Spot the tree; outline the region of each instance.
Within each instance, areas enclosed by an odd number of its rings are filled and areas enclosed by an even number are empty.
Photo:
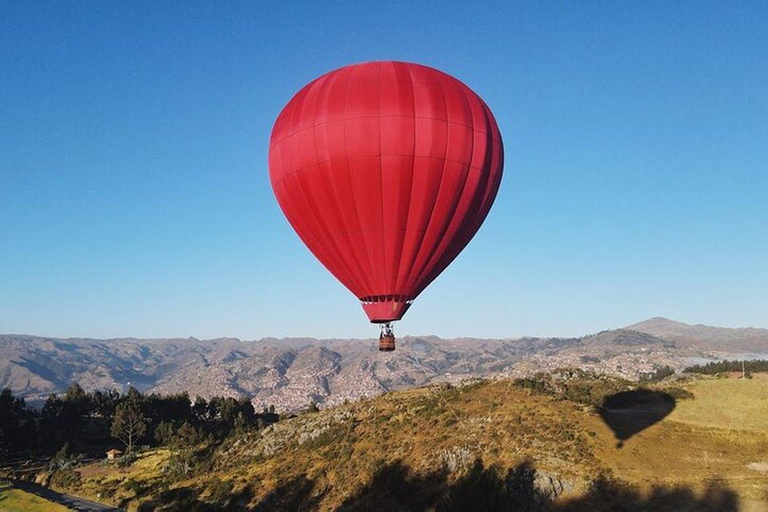
[[[134,442],[143,436],[146,432],[146,425],[144,417],[136,401],[130,400],[126,400],[118,405],[116,409],[111,429],[111,435],[120,440],[127,446],[127,452],[131,452]]]
[[[78,382],[74,382],[69,386],[64,395],[63,399],[72,402],[87,403],[89,399],[87,394]]]
[[[21,398],[15,398],[10,388],[4,388],[0,394],[0,452],[9,451],[20,448],[24,445],[28,444],[25,434],[30,430],[30,424],[22,428],[22,420],[28,416],[25,401]]]
[[[225,433],[229,431],[232,427],[239,411],[240,406],[236,398],[230,397],[225,397],[218,401],[219,409],[219,417],[222,424],[220,430]]]
[[[51,460],[49,464],[49,469],[60,469],[65,467],[73,458],[70,452],[70,447],[69,442],[66,442],[58,452],[54,456]]]
[[[140,403],[144,400],[144,395],[133,386],[129,386],[129,388],[125,395],[128,400],[133,402]]]
[[[207,408],[206,419],[210,421],[218,420],[220,417],[221,409],[224,399],[223,397],[214,396],[209,399]]]
[[[161,422],[155,430],[154,434],[154,438],[157,443],[161,445],[166,445],[170,444],[175,434],[175,430],[173,422]]]
[[[4,388],[0,394],[0,428],[8,435],[18,429],[18,423],[23,411],[26,407],[23,399],[15,398],[10,388]]]
[[[235,431],[240,433],[246,430],[248,424],[242,412],[239,412],[233,423],[233,427]]]
[[[175,442],[176,446],[184,448],[190,447],[194,445],[200,440],[197,432],[193,426],[186,422],[184,422],[179,428],[176,433]]]
[[[203,422],[207,419],[208,403],[203,397],[197,396],[194,403],[192,407],[192,413],[198,422]]]
[[[48,397],[41,412],[43,439],[48,444],[48,448],[53,449],[67,441],[76,448],[84,431],[84,415],[87,411],[86,403],[79,394],[76,387],[72,387],[72,391],[68,397],[59,397],[53,394]]]
[[[196,453],[195,446],[200,440],[197,430],[189,422],[184,422],[178,429],[171,445],[175,448],[169,461],[169,471],[173,474],[186,476],[195,467],[198,458]]]
[[[103,418],[111,418],[113,415],[120,396],[119,392],[113,389],[104,392],[97,390],[92,393],[90,398],[94,414]]]
[[[66,391],[62,398],[64,405],[65,414],[74,425],[75,431],[79,432],[82,428],[84,423],[83,419],[91,416],[93,408],[91,398],[77,382],[73,382]]]
[[[239,414],[242,414],[246,423],[252,422],[256,415],[255,410],[252,403],[250,399],[243,397],[238,400],[239,410]]]

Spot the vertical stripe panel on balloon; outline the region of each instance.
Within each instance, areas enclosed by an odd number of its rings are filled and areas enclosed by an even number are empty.
[[[381,182],[379,120],[379,89],[378,66],[355,66],[347,95],[345,129],[345,143],[352,182],[353,197],[359,216],[360,227],[369,264],[370,281],[375,293],[384,287],[384,259]]]
[[[495,197],[501,176],[501,169],[502,161],[493,159],[494,154],[500,158],[500,138],[494,128],[492,117],[484,116],[474,116],[474,122],[482,122],[480,129],[474,131],[474,144],[475,148],[469,182],[472,193],[466,196],[469,200],[467,214],[461,216],[461,207],[456,216],[462,220],[461,225],[448,246],[439,257],[439,261],[435,266],[435,271],[430,274],[427,283],[436,278],[439,274],[466,246],[474,236],[487,215],[489,208],[489,200]],[[472,107],[482,109],[482,102]],[[496,167],[489,168],[492,160]]]
[[[350,245],[349,239],[346,235],[348,228],[333,186],[333,175],[332,160],[328,159],[325,149],[327,142],[327,131],[330,124],[323,124],[315,126],[316,143],[318,154],[318,162],[315,172],[307,179],[318,204],[318,208],[325,221],[329,235],[333,240],[347,273],[350,277],[351,282],[342,281],[349,289],[357,289],[363,286],[359,262],[355,258],[355,254]]]
[[[286,186],[291,193],[294,215],[301,217],[313,235],[308,245],[311,251],[325,266],[334,268],[334,274],[342,283],[351,281],[348,270],[340,253],[336,250],[335,245],[325,224],[325,219],[315,203],[311,188],[307,183],[307,177],[317,173],[317,153],[312,124],[312,119],[317,101],[315,82],[306,87],[296,96],[294,108],[290,119],[291,125],[291,134],[284,141],[284,145],[292,156],[291,162],[293,167],[284,178]]]
[[[447,114],[441,86],[423,83],[420,87],[414,88],[415,124],[414,170],[411,212],[417,214],[409,216],[410,225],[406,227],[406,242],[404,246],[403,262],[405,266],[401,267],[401,275],[406,274],[406,283],[404,287],[409,295],[414,291],[418,278],[417,261],[424,248],[433,244],[435,234],[428,230],[434,207],[439,192],[447,141]]]
[[[343,104],[343,100],[346,89],[346,80],[350,74],[333,73],[333,77],[322,84],[321,97],[315,113],[315,129],[317,154],[320,161],[319,171],[326,194],[332,206],[333,215],[337,218],[335,232],[339,246],[344,249],[349,273],[355,277],[356,284],[343,283],[355,294],[366,288],[366,277],[364,267],[348,234],[359,226],[354,212],[344,206],[349,204],[346,196],[342,196],[338,187],[335,166],[346,166],[346,159],[343,147],[339,142],[344,140],[344,121],[335,110],[339,108],[339,103]]]
[[[435,87],[442,99],[442,107],[437,109],[438,115],[446,120],[429,120],[433,139],[431,146],[432,157],[436,160],[440,161],[441,169],[436,199],[432,206],[432,210],[429,215],[430,219],[416,259],[413,264],[412,273],[420,283],[423,278],[426,265],[440,241],[451,217],[458,186],[457,174],[454,167],[448,168],[447,154],[449,126],[447,120],[448,105],[442,87]]]
[[[412,136],[410,143],[404,141],[401,154],[408,159],[403,161],[404,165],[399,171],[402,176],[403,182],[408,182],[407,195],[404,187],[400,190],[406,211],[404,223],[400,225],[401,230],[400,239],[401,250],[397,257],[397,264],[393,267],[395,283],[394,292],[412,298],[407,287],[407,276],[409,261],[406,261],[405,248],[408,241],[408,227],[411,223],[412,212],[414,207],[414,194],[413,185],[415,169],[415,146],[416,142],[415,125],[416,112],[414,88],[411,73],[411,67],[404,63],[396,62],[394,66],[398,91],[398,105],[399,113],[404,123],[411,127],[408,134]]]
[[[331,86],[329,90],[329,114],[328,119],[338,121],[328,123],[328,141],[331,159],[329,168],[332,175],[330,181],[334,189],[334,196],[344,219],[347,229],[343,236],[346,237],[350,251],[357,266],[357,273],[361,279],[361,288],[351,291],[358,297],[368,293],[371,288],[371,277],[369,273],[370,266],[360,230],[360,221],[353,195],[346,146],[344,112],[348,87],[352,69],[344,68],[345,73],[340,76],[339,81]]]
[[[397,63],[382,63],[380,77],[380,138],[383,204],[384,252],[386,274],[384,294],[399,294],[397,288],[397,273],[404,243],[412,180],[411,172],[414,147],[414,139],[413,98],[410,83],[403,81]]]
[[[338,249],[337,244],[327,223],[333,218],[325,213],[328,211],[325,204],[319,205],[317,197],[322,193],[322,188],[318,182],[319,171],[318,166],[318,154],[314,126],[314,118],[318,102],[318,91],[323,83],[318,80],[304,88],[301,100],[295,111],[300,121],[294,125],[295,132],[292,137],[296,142],[302,156],[301,163],[295,174],[299,188],[298,195],[303,198],[306,203],[306,207],[317,227],[316,236],[317,257],[323,262],[328,261],[337,270],[337,274],[343,275],[342,282],[350,281],[349,271],[347,267],[343,253]]]
[[[435,189],[430,195],[430,146],[429,141],[430,133],[419,133],[423,125],[418,125],[419,117],[429,113],[428,107],[419,103],[429,103],[429,99],[424,99],[422,95],[417,95],[418,88],[414,85],[414,74],[418,72],[417,68],[405,67],[408,74],[413,99],[414,137],[413,156],[411,172],[411,183],[408,212],[406,219],[403,247],[397,273],[396,291],[412,298],[415,282],[411,271],[428,221],[425,203],[434,201]]]

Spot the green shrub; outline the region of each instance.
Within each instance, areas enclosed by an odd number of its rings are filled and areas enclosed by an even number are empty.
[[[64,469],[53,472],[50,481],[51,486],[69,489],[76,489],[80,487],[82,479],[80,473],[71,469]]]
[[[155,430],[154,434],[154,438],[157,443],[162,446],[169,445],[172,441],[176,431],[174,424],[171,422],[161,422]]]
[[[713,362],[703,365],[696,365],[688,367],[683,370],[684,373],[693,373],[715,375],[720,373],[737,371],[758,372],[763,372],[768,371],[768,359],[744,361],[738,360],[728,360]]]
[[[137,454],[134,452],[128,452],[117,459],[116,463],[117,467],[122,468],[128,467],[134,463],[138,458]]]
[[[685,389],[678,387],[669,387],[662,390],[677,400],[683,400],[694,399],[695,395],[689,391]]]
[[[651,373],[645,373],[640,376],[640,382],[660,382],[665,378],[674,375],[675,373],[674,369],[669,366],[665,366],[657,369]]]

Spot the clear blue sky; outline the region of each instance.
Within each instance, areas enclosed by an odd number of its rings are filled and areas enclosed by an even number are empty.
[[[768,326],[768,2],[502,2],[479,5],[470,2],[294,2],[34,2],[0,2],[0,331],[61,336],[236,336],[247,339],[269,336],[365,337],[377,335],[354,298],[316,262],[285,222],[269,187],[266,152],[274,118],[296,90],[319,75],[348,63],[384,59],[413,61],[437,67],[464,81],[484,98],[494,112],[504,136],[507,156],[501,191],[486,223],[464,253],[415,303],[395,332],[455,336],[577,335],[631,323],[653,316],[725,326]]]

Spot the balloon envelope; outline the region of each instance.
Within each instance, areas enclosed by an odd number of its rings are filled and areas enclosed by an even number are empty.
[[[400,62],[370,62],[344,67],[320,77],[301,89],[280,112],[273,129],[269,152],[270,181],[279,204],[293,228],[319,261],[360,300],[371,321],[377,324],[400,319],[415,298],[455,259],[481,226],[496,196],[502,175],[503,145],[497,124],[487,105],[463,83],[442,72],[422,65]]]

